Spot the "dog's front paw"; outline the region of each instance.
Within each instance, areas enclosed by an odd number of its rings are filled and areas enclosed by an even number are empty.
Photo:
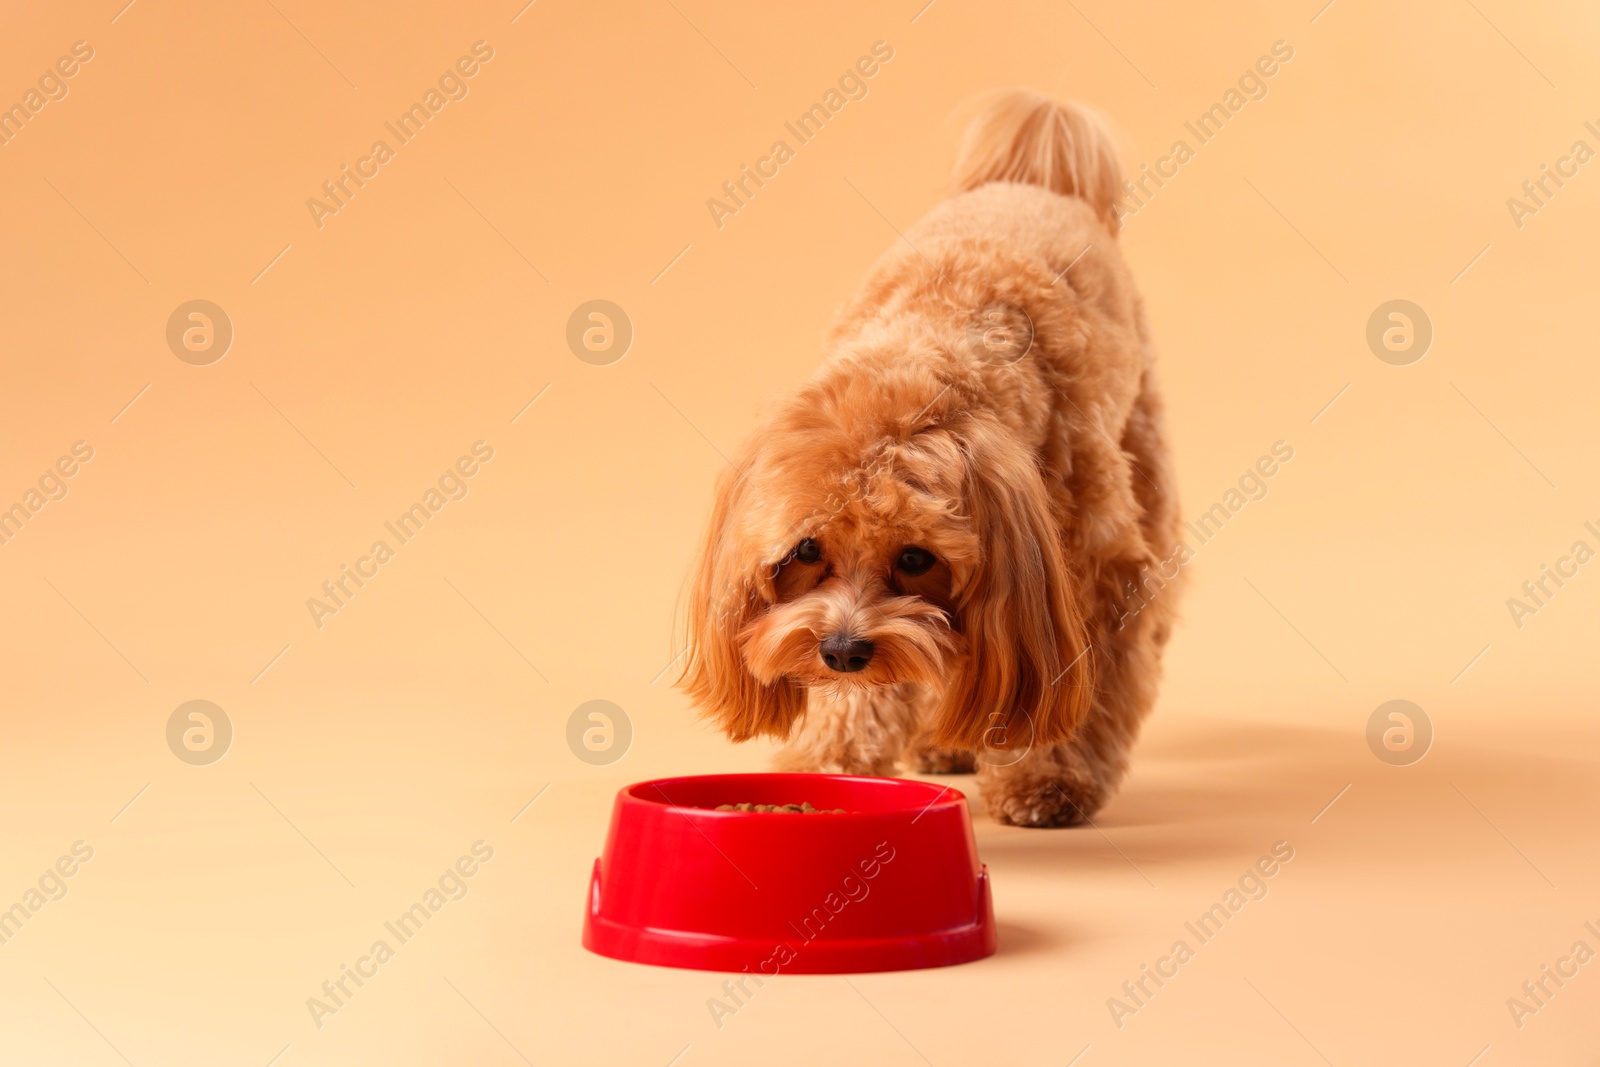
[[[917,750],[909,755],[908,761],[915,772],[925,774],[943,775],[970,774],[976,770],[975,756],[971,751],[934,748],[929,747]]]
[[[811,749],[791,746],[778,754],[774,761],[774,770],[781,773],[802,773],[886,777],[894,774],[895,768],[892,756],[849,749],[838,749],[822,752]]]
[[[1104,796],[1070,782],[1050,780],[1007,781],[1003,779],[989,782],[984,797],[990,816],[1002,824],[1036,828],[1077,826],[1087,822],[1104,803]]]

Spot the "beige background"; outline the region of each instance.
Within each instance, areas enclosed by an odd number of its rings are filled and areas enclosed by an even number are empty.
[[[1590,163],[1519,230],[1504,203],[1600,119],[1600,14],[1590,5],[1465,1],[1230,4],[822,4],[793,9],[687,0],[377,5],[96,1],[9,7],[0,34],[0,103],[17,100],[80,39],[95,55],[1,152],[0,506],[10,506],[80,439],[95,455],[0,553],[5,744],[0,754],[0,907],[10,906],[79,840],[95,854],[0,952],[0,1061],[27,1064],[965,1063],[1579,1064],[1596,1052],[1600,964],[1590,964],[1519,1030],[1505,1002],[1600,922],[1594,660],[1600,564],[1585,569],[1518,630],[1505,602],[1600,520],[1592,308],[1600,164]],[[1279,39],[1295,57],[1129,224],[1123,240],[1154,317],[1187,516],[1197,517],[1280,439],[1296,456],[1198,557],[1162,694],[1126,787],[1094,829],[1035,833],[975,821],[1003,932],[996,958],[944,972],[781,979],[717,1028],[707,1009],[721,976],[620,965],[578,947],[583,893],[616,787],[652,775],[763,768],[768,750],[727,745],[668,686],[671,611],[719,468],[767,398],[811,370],[826,320],[877,255],[939,198],[958,130],[948,116],[973,91],[1018,82],[1091,102],[1115,119],[1130,164],[1153,161]],[[719,230],[704,205],[879,39],[896,52],[856,101]],[[479,439],[495,459],[337,615],[314,627],[305,604]],[[1227,928],[1119,1030],[1106,1004],[1279,839],[1297,856]],[[320,1030],[305,1003],[479,839],[495,859]],[[345,208],[317,229],[305,204],[480,39],[495,57]],[[1366,748],[1367,717],[1395,697],[1424,707],[1438,736],[1422,763],[1388,767]],[[637,334],[620,363],[591,367],[565,347],[568,314],[595,297],[624,306]],[[191,367],[166,348],[168,315],[196,297],[222,305],[237,334],[221,362]],[[1385,365],[1363,339],[1372,309],[1400,297],[1426,309],[1436,338],[1420,363]],[[619,763],[590,767],[563,740],[571,709],[599,697],[626,709],[635,739]],[[167,717],[187,699],[216,701],[236,730],[225,759],[192,767],[167,750]]]

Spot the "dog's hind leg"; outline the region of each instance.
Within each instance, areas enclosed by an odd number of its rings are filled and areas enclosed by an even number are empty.
[[[808,693],[806,710],[776,761],[777,770],[786,771],[878,775],[892,775],[898,758],[919,726],[920,711],[917,687],[908,684],[872,689],[846,689],[831,695],[815,689]]]

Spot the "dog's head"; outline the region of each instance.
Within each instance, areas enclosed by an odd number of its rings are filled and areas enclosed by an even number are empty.
[[[713,517],[689,591],[687,657],[680,684],[735,741],[762,734],[784,738],[805,707],[805,692],[923,683],[944,695],[933,741],[945,747],[1005,749],[1064,741],[1087,710],[1092,694],[1092,662],[1074,576],[1064,556],[1058,518],[1030,451],[990,417],[965,412],[957,385],[914,373],[895,378],[866,373],[831,376],[806,387],[777,411],[718,485]]]

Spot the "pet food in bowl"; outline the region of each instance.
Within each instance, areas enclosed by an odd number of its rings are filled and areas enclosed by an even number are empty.
[[[807,774],[738,774],[670,778],[637,783],[618,792],[603,854],[594,865],[583,934],[583,945],[601,955],[639,963],[764,975],[899,970],[960,964],[991,955],[996,945],[987,871],[979,862],[964,794],[946,786],[901,779]],[[814,818],[773,818],[797,810]]]

